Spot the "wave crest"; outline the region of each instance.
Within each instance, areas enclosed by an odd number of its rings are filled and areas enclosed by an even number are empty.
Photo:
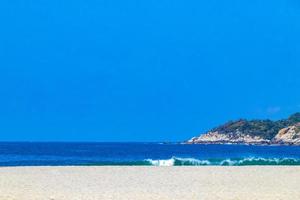
[[[173,158],[160,160],[146,159],[145,161],[148,165],[157,166],[205,166],[209,165],[214,166],[238,166],[259,165],[300,165],[300,159],[292,158],[259,158],[254,157],[229,159],[211,159],[203,160],[192,158],[185,158],[171,157]]]

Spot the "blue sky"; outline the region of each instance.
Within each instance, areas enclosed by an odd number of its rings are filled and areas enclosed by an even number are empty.
[[[51,141],[173,141],[184,140],[231,119],[246,118],[265,118],[278,119],[300,110],[300,22],[300,3],[295,0],[248,0],[244,1],[222,0],[203,1],[153,0],[149,1],[93,0],[47,0],[43,1],[27,0],[5,0],[0,2],[0,140]]]

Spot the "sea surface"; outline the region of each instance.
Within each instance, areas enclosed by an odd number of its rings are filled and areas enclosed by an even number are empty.
[[[151,143],[65,143],[43,142],[39,143],[23,142],[19,143],[15,142],[0,142],[0,166],[74,166],[91,166],[117,165],[128,166],[142,165],[149,166],[201,166],[210,165],[233,166],[256,165],[300,165],[300,146],[258,146],[236,145],[193,145],[173,144]]]

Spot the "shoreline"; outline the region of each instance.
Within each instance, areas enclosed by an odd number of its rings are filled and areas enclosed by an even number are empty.
[[[217,199],[234,200],[239,199],[243,200],[262,199],[300,199],[300,191],[298,188],[300,177],[300,166],[206,166],[196,167],[192,166],[168,167],[140,166],[46,166],[42,167],[0,167],[0,200],[65,200],[93,200],[97,199],[120,200],[126,199],[137,200],[166,199],[178,200],[187,199],[191,200],[202,199],[209,200]]]
[[[300,144],[284,143],[246,143],[224,142],[225,143],[219,142],[202,142],[194,143],[188,142],[180,143],[180,144],[187,145],[236,145],[253,146],[271,146],[269,147],[276,146],[292,146],[299,147],[300,145]]]

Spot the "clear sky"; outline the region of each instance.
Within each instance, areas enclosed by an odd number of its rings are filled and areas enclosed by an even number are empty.
[[[268,118],[275,119],[284,118],[300,109],[300,4],[298,0],[215,0],[205,1],[193,0],[189,1],[169,0],[42,0],[1,0],[0,8],[0,140],[51,141],[177,141],[187,139],[231,119],[246,118]]]

